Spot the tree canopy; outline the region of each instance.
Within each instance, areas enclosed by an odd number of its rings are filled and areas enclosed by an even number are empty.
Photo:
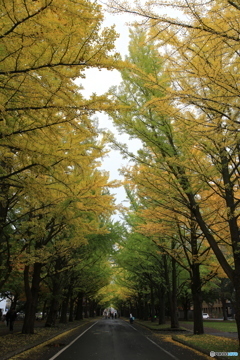
[[[113,28],[102,28],[103,14],[101,8],[96,2],[82,1],[59,1],[51,0],[33,1],[15,0],[11,2],[1,2],[1,26],[0,43],[1,55],[0,88],[1,96],[0,113],[1,124],[0,145],[1,152],[0,175],[1,184],[0,207],[0,245],[1,287],[11,279],[11,273],[20,268],[24,282],[26,301],[26,314],[23,333],[33,332],[33,325],[41,283],[50,273],[46,274],[48,263],[55,264],[55,271],[59,272],[59,263],[66,269],[74,263],[68,259],[78,248],[87,243],[90,235],[103,236],[108,233],[107,227],[103,225],[103,219],[106,224],[111,215],[115,211],[114,198],[108,191],[118,183],[109,181],[108,173],[99,169],[102,159],[106,153],[106,137],[99,135],[97,124],[92,117],[95,112],[103,110],[111,105],[107,98],[93,95],[90,100],[86,100],[81,93],[82,87],[75,84],[75,78],[85,78],[85,70],[92,67],[111,69],[116,68],[118,55],[114,51],[114,42],[117,36]]]
[[[11,2],[1,1],[0,69],[0,149],[1,153],[0,166],[0,290],[13,289],[17,296],[25,297],[25,312],[24,333],[33,333],[34,318],[40,299],[48,308],[47,327],[54,324],[58,309],[62,306],[61,320],[65,321],[68,307],[72,320],[75,306],[76,319],[81,317],[83,305],[87,313],[114,300],[120,306],[136,307],[143,318],[150,311],[152,319],[155,311],[163,321],[164,305],[171,314],[171,326],[178,327],[177,308],[180,296],[191,290],[194,309],[195,334],[203,332],[201,308],[204,285],[215,276],[217,285],[224,282],[228,276],[236,295],[236,319],[240,333],[239,146],[239,15],[240,7],[237,0],[148,1],[144,5],[139,2],[129,3],[113,0],[108,2],[111,11],[133,13],[136,21],[130,32],[129,54],[122,62],[113,45],[117,37],[114,27],[103,28],[103,9],[96,1],[52,0],[29,1],[15,0]],[[98,167],[106,153],[107,136],[100,130],[92,115],[102,111],[107,112],[119,130],[141,140],[142,148],[134,155],[114,139],[114,145],[133,161],[122,170],[131,207],[124,217],[125,225],[112,224],[110,218],[116,209],[115,200],[109,189],[118,185],[116,181],[109,181],[109,174]],[[93,95],[86,100],[74,80],[85,77],[88,68],[120,69],[123,83],[102,96]],[[18,286],[26,293],[20,295],[17,291]]]
[[[119,116],[112,115],[115,122],[131,135],[141,138],[145,147],[136,159],[137,167],[126,171],[128,177],[138,186],[140,177],[144,176],[144,184],[141,191],[144,200],[149,201],[149,189],[162,194],[158,199],[154,198],[155,203],[164,208],[170,208],[176,212],[193,219],[198,225],[200,230],[206,238],[220,265],[235,287],[237,299],[240,299],[239,286],[240,265],[239,250],[239,98],[239,21],[239,7],[236,1],[212,1],[204,3],[198,0],[187,2],[174,2],[170,0],[165,2],[148,2],[144,5],[136,4],[132,5],[115,1],[109,3],[113,10],[133,13],[144,20],[139,22],[146,37],[142,47],[153,42],[162,60],[162,72],[166,75],[161,82],[157,73],[149,75],[144,69],[144,75],[130,64],[129,69],[133,73],[132,78],[143,78],[145,91],[151,96],[143,102],[137,94],[135,105],[125,103]],[[167,14],[162,15],[161,9],[169,7],[178,11],[176,17],[172,17]],[[236,319],[240,330],[240,308],[236,308]],[[157,114],[157,118],[152,117],[152,113]],[[143,120],[147,113],[147,121]]]

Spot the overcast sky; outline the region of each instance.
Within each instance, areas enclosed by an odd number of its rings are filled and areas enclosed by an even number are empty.
[[[121,74],[116,70],[109,71],[104,69],[100,71],[97,69],[88,69],[86,72],[86,80],[80,79],[80,83],[85,87],[83,93],[86,98],[93,93],[97,93],[99,95],[104,94],[112,86],[119,85],[121,81]],[[116,42],[116,51],[120,53],[123,58],[124,58],[128,51],[129,35],[128,26],[126,25],[126,21],[133,21],[134,17],[123,15],[114,15],[106,13],[105,17],[104,26],[110,26],[115,24],[116,30],[120,35]],[[127,160],[123,159],[119,151],[111,150],[108,156],[104,159],[102,168],[109,172],[110,180],[120,180],[124,179],[119,175],[119,170],[122,166],[127,164]],[[107,115],[101,114],[95,114],[99,122],[99,127],[107,129],[114,133],[118,140],[122,142],[127,143],[131,151],[137,151],[140,145],[140,141],[134,140],[129,140],[128,135],[119,135],[111,120],[109,119]],[[112,193],[116,194],[116,204],[123,203],[127,206],[125,192],[123,187],[115,189],[112,189]],[[114,217],[114,220],[119,220],[118,216]]]
[[[109,71],[104,69],[100,71],[97,69],[88,69],[86,72],[86,79],[80,79],[80,83],[84,86],[84,96],[87,97],[94,93],[100,95],[106,93],[111,86],[119,85],[121,81],[121,74],[116,70]],[[129,34],[129,28],[127,24],[133,22],[138,19],[134,15],[128,14],[112,14],[105,12],[105,19],[103,25],[106,27],[115,25],[116,32],[120,35],[116,42],[116,52],[119,52],[123,58],[128,54]],[[109,172],[109,176],[110,180],[123,180],[119,173],[120,168],[127,165],[128,161],[122,158],[120,152],[112,149],[108,156],[103,160],[102,168]],[[101,114],[96,114],[95,118],[98,117],[99,127],[110,130],[120,142],[127,143],[128,147],[131,152],[135,152],[140,148],[141,144],[139,140],[130,140],[127,135],[119,135],[111,120],[109,119],[107,115]],[[118,204],[123,203],[123,205],[129,205],[126,201],[126,195],[123,187],[111,190],[115,195],[117,205]],[[170,15],[176,17],[182,17],[182,14],[172,9],[160,9],[158,6],[157,11],[163,15],[167,12]],[[119,216],[115,216],[114,219],[119,221]],[[140,1],[145,2],[145,0],[138,0]],[[102,5],[104,3],[99,0]]]

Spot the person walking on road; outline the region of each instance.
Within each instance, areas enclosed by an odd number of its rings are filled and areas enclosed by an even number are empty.
[[[132,314],[130,312],[130,324],[133,324],[134,318]]]
[[[16,321],[17,315],[16,310],[13,308],[9,310],[6,315],[7,326],[9,325],[10,332],[11,331],[13,331],[13,326],[15,319]]]

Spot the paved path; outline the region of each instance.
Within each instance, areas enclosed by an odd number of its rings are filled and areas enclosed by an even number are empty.
[[[168,340],[176,333],[158,332],[151,331],[147,328],[138,325],[136,321],[131,327],[129,322],[119,319],[93,319],[70,332],[66,332],[61,338],[55,338],[37,348],[33,356],[31,352],[20,358],[26,360],[47,360],[51,359],[62,360],[61,356],[65,356],[64,353],[68,354],[65,359],[70,360],[79,359],[80,355],[82,360],[110,360],[127,360],[131,358],[131,360],[153,360],[157,359],[166,360],[196,360],[211,359],[208,356],[199,354],[189,348],[182,348],[178,343]],[[232,338],[237,338],[237,333],[216,332],[216,329],[210,329],[205,327],[205,333]],[[22,327],[22,321],[16,321],[14,325],[14,336],[17,338],[22,336],[20,332]],[[4,335],[9,334],[9,330],[2,322],[0,325],[0,335],[4,340]],[[12,357],[11,352],[13,350],[17,352],[21,352],[21,347],[14,346],[14,349],[9,349],[9,356],[4,356],[4,360]],[[184,327],[192,331],[193,323],[188,324],[184,323]],[[44,322],[36,322],[36,327],[44,327]],[[65,331],[72,328],[73,324],[67,324]],[[90,329],[94,322],[96,324]],[[164,335],[168,334],[167,339]],[[68,347],[71,342],[72,346]],[[79,340],[75,341],[76,337]],[[23,350],[25,346],[22,346]]]
[[[81,331],[77,337],[67,346],[66,346],[48,360],[79,360],[81,357],[81,360],[160,360],[206,360],[206,356],[197,355],[193,350],[183,348],[176,344],[171,344],[154,337],[153,333],[147,329],[140,327],[135,324],[132,327],[128,322],[121,320],[103,319],[91,324],[85,331]]]
[[[226,332],[218,330],[214,328],[209,328],[211,327],[204,326],[204,333],[206,334],[210,334],[215,336],[219,336],[228,338],[237,339],[238,337],[238,336],[237,332]],[[192,322],[186,323],[185,321],[182,325],[180,321],[180,326],[181,326],[193,332],[193,324]]]

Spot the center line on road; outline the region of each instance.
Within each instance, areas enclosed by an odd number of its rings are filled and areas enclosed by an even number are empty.
[[[68,348],[83,335],[95,325],[99,322],[98,321],[96,322],[82,333],[76,338],[68,345],[61,350],[59,352],[49,359],[49,360],[53,360],[55,359],[63,352]]]

